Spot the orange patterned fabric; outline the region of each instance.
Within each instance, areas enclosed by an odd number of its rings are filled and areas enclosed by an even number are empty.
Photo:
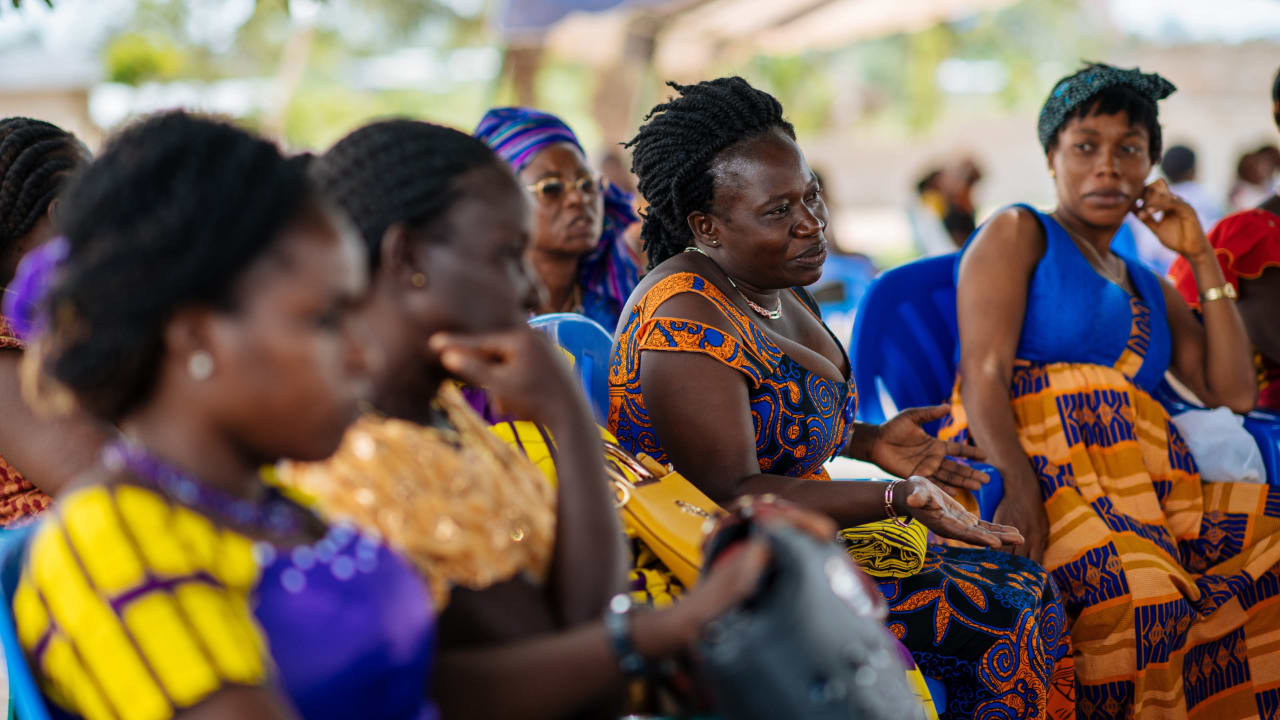
[[[1113,367],[1076,363],[1017,362],[1010,392],[1020,440],[1038,477],[1051,532],[1043,561],[1062,591],[1073,646],[1078,718],[1280,718],[1280,488],[1259,484],[1201,483],[1195,462],[1164,408],[1133,381],[1152,331],[1146,305],[1134,301],[1132,336]],[[969,426],[957,381],[951,415],[940,434],[945,439],[966,440]]]
[[[25,479],[18,470],[11,466],[4,458],[0,456],[0,527],[6,528],[24,523],[48,507],[53,500]],[[14,332],[8,320],[0,315],[0,350],[23,350],[23,343]]]

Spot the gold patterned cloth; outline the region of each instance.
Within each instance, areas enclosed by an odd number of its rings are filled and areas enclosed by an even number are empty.
[[[389,544],[411,559],[428,580],[437,609],[444,609],[453,585],[479,590],[520,575],[538,584],[544,582],[555,545],[555,494],[538,469],[516,449],[495,436],[453,385],[443,386],[435,402],[448,419],[450,428],[430,427],[368,414],[349,429],[336,455],[321,463],[286,463],[278,468],[278,482],[313,497],[317,511],[330,518],[342,518],[382,534]]]

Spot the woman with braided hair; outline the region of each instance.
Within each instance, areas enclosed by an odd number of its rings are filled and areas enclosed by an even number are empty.
[[[375,269],[365,315],[383,356],[370,411],[352,427],[339,451],[325,462],[282,466],[279,479],[313,497],[322,511],[373,527],[408,555],[427,579],[440,612],[436,696],[446,716],[465,718],[617,717],[628,682],[681,655],[705,624],[752,591],[765,566],[761,545],[722,562],[674,607],[637,614],[617,605],[625,570],[622,534],[603,467],[600,435],[579,385],[554,345],[526,323],[539,294],[526,256],[534,225],[528,195],[508,164],[478,139],[453,129],[411,120],[386,120],[353,131],[313,162],[318,181],[355,221]],[[492,431],[459,393],[458,381],[480,385],[507,414],[543,425],[556,439],[556,484],[552,486],[536,465]],[[832,529],[824,518],[785,508],[775,516],[828,535]]]
[[[0,316],[0,431],[0,528],[15,524],[43,510],[51,502],[49,497],[94,460],[104,432],[80,415],[48,419],[33,412],[21,396],[18,368],[24,344],[14,329],[14,322],[21,326],[23,308],[15,307],[6,295],[5,312],[19,317]],[[24,117],[0,118],[0,282],[7,287],[23,254],[54,237],[59,193],[69,177],[89,161],[89,150],[73,135],[49,123]]]
[[[947,456],[982,457],[974,448],[937,441],[920,426],[945,415],[947,407],[909,410],[880,427],[854,423],[856,400],[848,359],[803,288],[819,279],[826,255],[827,213],[821,190],[776,99],[734,76],[675,88],[679,95],[655,108],[630,144],[640,192],[649,204],[641,233],[652,268],[629,299],[610,365],[610,429],[626,449],[669,463],[719,503],[746,494],[772,493],[827,515],[847,529],[889,517],[922,524],[938,535],[992,548],[1015,546],[1023,540],[1015,528],[979,521],[942,490],[975,487],[985,478]],[[889,626],[911,651],[925,675],[941,679],[947,685],[947,718],[1042,718],[1048,713],[1055,662],[1064,654],[1061,604],[1046,573],[1031,561],[991,550],[930,549],[919,571],[881,579],[890,608]],[[874,462],[905,481],[830,483],[822,464],[841,453]]]
[[[61,238],[38,248],[19,272],[21,298],[34,302],[33,344],[26,357],[42,399],[66,399],[121,431],[32,530],[12,603],[20,641],[44,694],[60,717],[209,719],[438,718],[428,687],[435,638],[430,596],[413,567],[381,540],[350,525],[330,524],[263,481],[261,468],[280,459],[319,460],[333,453],[369,391],[375,356],[358,311],[369,292],[366,255],[350,224],[315,192],[302,161],[284,158],[274,144],[222,122],[175,111],[147,118],[122,131],[69,188],[60,220]]]

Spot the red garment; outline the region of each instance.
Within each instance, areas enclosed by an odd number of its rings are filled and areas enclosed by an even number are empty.
[[[1213,228],[1208,236],[1226,281],[1239,290],[1239,279],[1256,279],[1269,267],[1280,267],[1280,217],[1266,210],[1254,209],[1232,214],[1224,218]],[[1280,363],[1259,354],[1255,356],[1259,387],[1259,408],[1280,409]],[[1178,291],[1193,309],[1200,310],[1199,291],[1189,264],[1180,256],[1170,268],[1169,276]]]
[[[51,504],[52,499],[29,482],[1,456],[0,459],[0,527],[7,528],[18,524],[42,511]],[[0,351],[9,350],[23,350],[23,344],[13,331],[7,319],[0,316]]]

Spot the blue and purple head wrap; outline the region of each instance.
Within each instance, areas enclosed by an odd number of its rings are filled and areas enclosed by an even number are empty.
[[[581,259],[579,266],[579,282],[582,288],[584,314],[600,323],[610,334],[614,330],[623,306],[638,282],[639,272],[625,244],[623,234],[627,227],[639,219],[632,208],[630,195],[607,183],[604,189],[604,227],[598,246]],[[518,174],[544,149],[556,143],[570,143],[586,156],[581,144],[571,129],[556,116],[527,108],[505,107],[488,110],[473,134],[484,142]]]

